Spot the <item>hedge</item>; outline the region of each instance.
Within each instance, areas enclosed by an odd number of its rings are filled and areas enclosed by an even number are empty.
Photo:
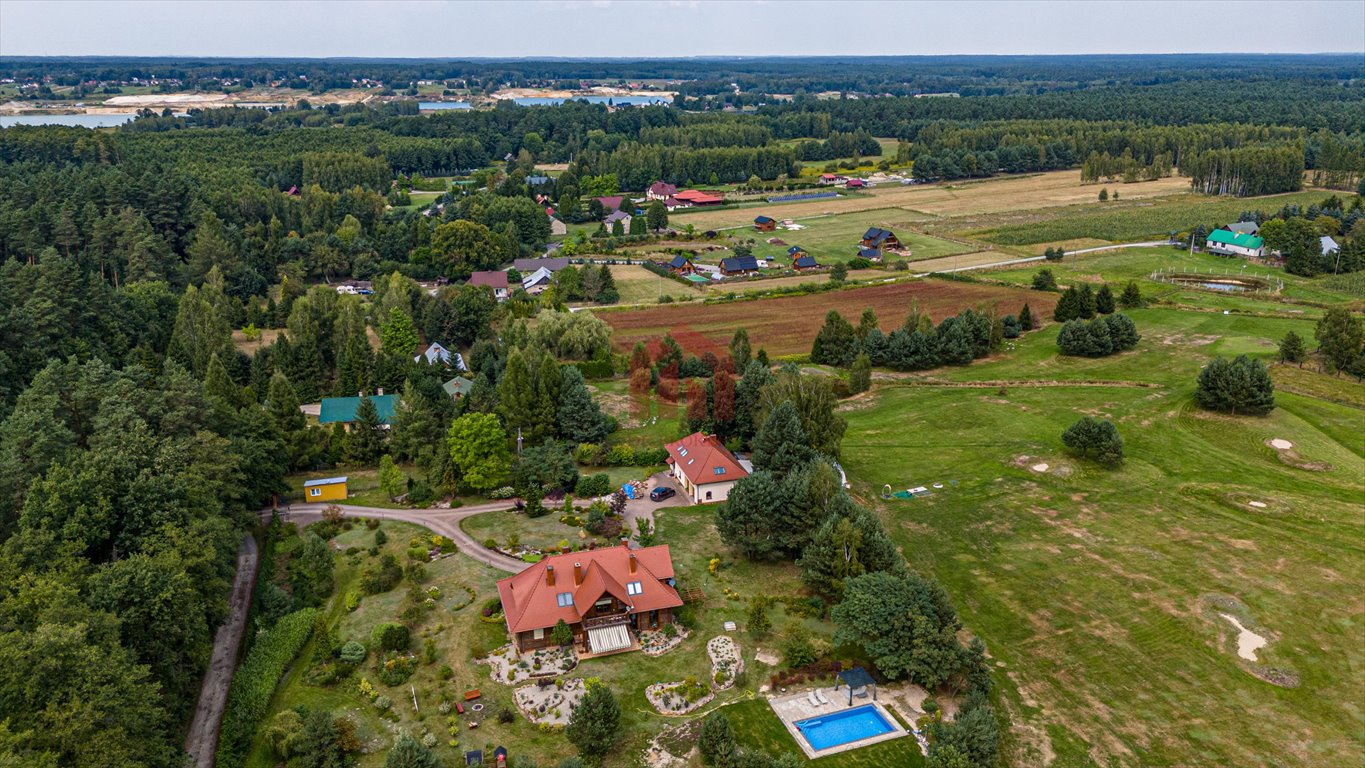
[[[274,626],[259,635],[243,663],[233,677],[220,735],[215,763],[222,768],[238,768],[242,766],[253,735],[267,711],[270,700],[286,668],[297,656],[313,631],[317,609],[306,608],[282,617]]]

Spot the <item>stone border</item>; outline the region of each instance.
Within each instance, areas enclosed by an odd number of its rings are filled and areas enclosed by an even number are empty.
[[[649,686],[645,689],[646,698],[659,713],[666,716],[679,716],[688,714],[699,709],[712,701],[716,695],[713,686],[706,695],[692,702],[688,703],[681,709],[666,708],[663,704],[663,696],[666,691],[684,685],[686,681],[675,681],[664,683],[656,683]]]
[[[513,645],[509,644],[492,651],[489,655],[475,660],[475,664],[486,664],[491,667],[490,677],[493,681],[507,685],[513,685],[523,680],[532,680],[550,677],[556,677],[569,673],[578,666],[578,658],[571,648],[538,649],[527,654],[517,654]],[[542,669],[536,671],[532,666],[537,657],[542,660],[549,659],[555,664],[542,664]],[[559,667],[556,654],[563,654],[564,665]],[[523,669],[518,665],[522,662],[526,662],[529,668]]]
[[[645,648],[646,635],[663,634],[658,630],[647,630],[639,633],[641,652],[645,655],[651,657],[660,656],[674,649],[691,636],[691,632],[679,625],[673,625],[678,627],[678,633],[674,638],[666,640],[659,648]]]
[[[720,635],[708,641],[707,652],[711,662],[712,672],[711,685],[717,690],[725,690],[734,686],[738,676],[744,672],[745,664],[740,647],[733,639],[726,635]],[[715,679],[716,674],[723,671],[721,667],[722,662],[732,662],[732,667],[724,683],[718,683]],[[727,654],[731,658],[724,658]]]
[[[514,692],[514,700],[518,708],[526,719],[535,724],[566,725],[575,706],[581,701],[586,689],[585,681],[581,677],[563,681],[563,687],[556,685],[542,686],[537,682],[517,688]],[[540,705],[535,699],[535,694],[545,692],[552,701],[555,696],[559,697],[558,702],[545,704],[549,711],[542,713],[537,710]],[[559,710],[559,715],[553,714],[554,710]]]

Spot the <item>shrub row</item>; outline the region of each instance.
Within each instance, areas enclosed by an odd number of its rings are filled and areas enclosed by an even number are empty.
[[[1088,321],[1068,320],[1059,332],[1057,342],[1060,351],[1066,355],[1090,357],[1100,357],[1134,348],[1141,339],[1132,320],[1121,313],[1096,317]]]
[[[636,448],[628,444],[618,444],[608,448],[598,444],[585,443],[579,445],[575,452],[575,458],[579,463],[594,466],[635,466],[646,467],[665,463],[668,457],[667,451],[663,448]],[[576,490],[576,494],[581,497],[588,495]]]
[[[232,681],[217,750],[217,765],[226,768],[238,768],[242,765],[253,734],[266,713],[272,695],[286,668],[299,653],[313,631],[317,609],[307,608],[284,616],[271,628],[260,634]]]

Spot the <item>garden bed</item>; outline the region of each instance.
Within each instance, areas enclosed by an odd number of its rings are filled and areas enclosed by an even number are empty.
[[[724,635],[720,635],[708,641],[707,652],[712,664],[712,678],[714,687],[718,690],[724,690],[733,686],[737,678],[744,670],[744,662],[738,645],[731,637]]]
[[[523,680],[558,676],[572,670],[577,666],[578,658],[572,648],[558,648],[540,649],[519,655],[513,645],[509,644],[492,652],[486,657],[476,660],[476,663],[491,665],[490,677],[496,682],[511,685]]]
[[[580,677],[567,680],[547,680],[517,688],[514,697],[517,705],[527,719],[539,725],[554,725],[563,726],[568,724],[572,711],[581,700],[585,691],[584,681]]]
[[[639,636],[641,650],[646,656],[657,657],[675,648],[690,636],[690,632],[678,625],[665,625],[675,627],[677,631],[670,637],[666,631],[640,631]]]
[[[708,685],[693,678],[689,678],[684,681],[652,684],[645,689],[646,699],[663,715],[683,715],[695,711],[710,702],[716,694]]]

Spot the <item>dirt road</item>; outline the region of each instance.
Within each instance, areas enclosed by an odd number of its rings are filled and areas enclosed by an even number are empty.
[[[510,510],[512,501],[467,506],[450,510],[420,510],[392,509],[350,505],[336,505],[341,509],[343,516],[364,517],[405,521],[419,525],[455,541],[461,554],[495,568],[515,574],[527,567],[527,563],[487,549],[461,529],[459,522],[465,518],[480,514]],[[285,518],[302,526],[322,519],[322,511],[327,505],[315,504],[293,505]]]
[[[242,538],[237,561],[237,571],[229,601],[229,615],[216,634],[210,664],[205,675],[193,720],[184,746],[196,768],[213,768],[220,726],[225,709],[230,686],[245,629],[258,569],[258,553],[255,539],[249,534]]]

